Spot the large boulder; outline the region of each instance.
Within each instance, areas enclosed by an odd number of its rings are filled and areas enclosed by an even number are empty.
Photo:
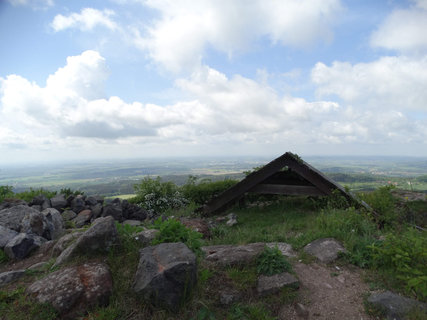
[[[264,249],[265,245],[264,243],[251,243],[253,244],[241,245],[222,245],[206,246],[201,248],[205,255],[205,261],[211,263],[223,266],[240,264],[244,264],[252,262]]]
[[[119,243],[118,232],[114,220],[111,216],[96,219],[91,227],[84,232],[79,238],[60,254],[56,261],[54,266],[57,266],[67,261],[72,257],[79,255],[91,255],[103,252],[107,252],[115,245]]]
[[[21,226],[21,222],[26,215],[32,213],[38,213],[40,212],[26,205],[18,204],[20,205],[13,206],[9,208],[4,209],[0,211],[0,225],[13,230],[20,232]]]
[[[101,263],[88,263],[83,265],[71,267],[56,271],[41,279],[35,282],[27,288],[26,293],[40,303],[48,303],[54,307],[58,312],[62,319],[74,319],[78,316],[84,315],[90,309],[97,306],[107,306],[112,292],[112,279],[110,271],[106,265]]]
[[[58,240],[53,247],[52,254],[53,257],[57,257],[74,241],[80,237],[83,233],[83,231],[77,231],[75,232],[66,234],[59,239]]]
[[[336,240],[332,238],[322,238],[314,241],[305,246],[304,249],[305,252],[316,257],[320,261],[324,263],[329,263],[337,259],[339,252],[346,252],[345,248]]]
[[[1,226],[0,227],[0,247],[1,249],[5,247],[7,243],[11,240],[19,233],[11,229]]]
[[[12,270],[14,271],[9,271],[1,273],[0,274],[0,288],[20,278],[25,275],[25,270]]]
[[[67,202],[63,194],[59,194],[50,199],[51,203],[51,207],[57,209],[57,210],[62,212],[67,206]]]
[[[92,211],[88,209],[86,209],[82,211],[72,220],[74,223],[76,228],[80,228],[87,224],[89,224],[92,217]]]
[[[197,270],[196,257],[192,251],[183,243],[163,243],[158,245],[145,248],[140,251],[140,256],[139,263],[135,277],[133,288],[135,292],[155,305],[165,307],[174,311],[178,310],[197,282]]]
[[[4,251],[10,259],[19,260],[26,258],[30,253],[41,246],[42,242],[39,237],[23,233],[20,233],[13,238],[13,239],[8,242],[4,248]]]
[[[52,240],[51,229],[49,228],[49,224],[45,215],[35,209],[34,211],[28,212],[21,221],[21,225],[20,232],[24,233],[37,235],[45,238],[49,240]]]
[[[59,238],[63,235],[64,231],[64,222],[62,217],[60,213],[57,209],[53,208],[48,208],[44,210],[41,213],[45,216],[48,223],[48,227],[50,234],[52,240],[55,240]]]
[[[279,292],[283,287],[289,287],[295,289],[299,288],[299,282],[297,278],[289,273],[285,272],[283,273],[277,274],[270,276],[261,275],[258,279],[257,288],[257,292],[261,295],[265,295]]]
[[[102,217],[112,216],[114,219],[120,222],[122,222],[124,219],[122,213],[122,209],[120,203],[110,203],[112,204],[107,204],[107,205],[103,207],[102,213]]]
[[[28,204],[31,206],[40,206],[41,210],[42,211],[46,209],[51,207],[51,201],[44,195],[39,195],[35,197],[34,197],[32,201]]]
[[[1,203],[0,204],[0,211],[4,209],[10,208],[15,206],[20,205],[28,206],[27,202],[23,200],[19,199],[15,199],[11,198],[13,199],[3,199],[5,200]]]
[[[82,195],[78,195],[70,202],[70,206],[71,210],[78,214],[79,213],[85,209],[86,209],[85,200],[83,196]]]

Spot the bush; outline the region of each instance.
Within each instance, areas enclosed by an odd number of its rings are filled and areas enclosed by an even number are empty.
[[[270,276],[276,274],[284,272],[289,272],[293,269],[291,265],[282,254],[280,250],[276,247],[272,248],[266,247],[257,260],[257,270],[258,274],[262,274]]]
[[[36,189],[31,188],[29,189],[31,190],[18,193],[15,194],[15,197],[19,199],[21,199],[27,202],[31,202],[34,198],[35,197],[40,195],[44,195],[48,198],[50,198],[54,197],[57,193],[56,191],[50,191],[42,188]]]
[[[182,192],[185,198],[197,204],[202,205],[210,200],[214,197],[220,194],[234,185],[238,182],[237,180],[227,179],[221,181],[217,181],[213,182],[209,179],[196,183],[197,178],[193,176],[190,176],[187,181],[186,184],[181,187]]]
[[[178,209],[186,205],[189,202],[184,197],[177,186],[171,182],[162,182],[160,176],[155,179],[147,177],[142,180],[140,184],[134,186],[136,195],[131,201],[151,212],[155,212],[160,213],[169,208]]]
[[[160,218],[155,221],[154,227],[160,231],[152,242],[153,246],[154,245],[162,243],[166,243],[181,242],[187,245],[189,249],[196,253],[196,255],[200,256],[202,252],[200,248],[201,248],[201,242],[202,234],[186,227],[181,223],[177,220],[173,219],[169,219],[163,222]]]
[[[14,195],[13,191],[13,187],[9,186],[0,186],[0,202],[1,204],[4,200],[4,199],[13,197]]]
[[[392,185],[381,187],[374,191],[369,193],[364,193],[360,194],[360,198],[369,204],[380,216],[376,217],[377,221],[381,225],[388,225],[392,226],[396,224],[398,216],[398,214],[395,207],[396,201],[391,192],[395,187]]]

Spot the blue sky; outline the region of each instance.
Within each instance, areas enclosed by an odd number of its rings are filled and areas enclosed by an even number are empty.
[[[388,155],[427,156],[427,1],[261,0],[96,0],[92,1],[40,0],[0,0],[0,163],[117,158],[196,156],[279,155],[289,150],[304,155]]]

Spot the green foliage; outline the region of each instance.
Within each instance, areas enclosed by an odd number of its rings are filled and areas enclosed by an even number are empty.
[[[202,253],[201,248],[201,242],[202,234],[186,227],[180,222],[174,219],[170,219],[163,221],[159,217],[154,223],[154,227],[160,231],[152,242],[153,245],[163,243],[183,242],[191,250],[197,254],[195,255],[201,256]]]
[[[56,191],[50,191],[42,188],[36,189],[30,188],[30,190],[14,194],[16,198],[21,199],[27,202],[31,202],[35,196],[44,195],[48,198],[51,198],[55,196],[57,193]]]
[[[4,199],[13,197],[14,193],[13,192],[13,187],[9,186],[5,185],[7,186],[0,186],[0,202],[1,204],[4,200]]]
[[[251,320],[272,320],[277,319],[271,315],[267,308],[262,304],[235,304],[231,309],[226,319],[235,320],[240,320],[244,319]]]
[[[204,306],[197,312],[196,316],[191,318],[190,320],[215,320],[217,319],[215,315],[210,309],[205,306]]]
[[[273,248],[266,247],[257,260],[257,270],[258,274],[263,274],[269,276],[280,273],[285,272],[289,272],[293,269],[291,265],[286,259],[278,248],[277,246]]]
[[[62,188],[61,190],[60,188],[59,194],[63,194],[65,197],[66,198],[70,196],[71,195],[75,196],[79,195],[83,195],[84,193],[83,191],[77,190],[73,190],[69,188]]]
[[[184,197],[177,186],[171,182],[162,182],[160,176],[155,179],[147,177],[141,181],[141,183],[134,186],[136,197],[129,201],[139,205],[149,211],[154,212],[162,212],[169,208],[177,209],[184,206],[189,202]]]
[[[248,290],[256,285],[257,275],[256,268],[252,266],[234,266],[236,267],[231,267],[226,271],[227,275],[233,282],[234,286],[240,290],[244,291]]]
[[[201,205],[212,199],[214,197],[220,194],[234,185],[238,182],[237,180],[227,179],[213,182],[209,179],[205,179],[197,183],[197,177],[193,176],[190,176],[185,184],[181,188],[183,194],[185,198],[196,203],[197,204]]]
[[[420,232],[412,228],[409,228],[400,234],[390,233],[386,236],[386,240],[379,244],[376,244],[371,246],[374,265],[377,269],[390,275],[400,284],[405,286],[406,291],[415,295],[419,300],[427,300],[427,236],[425,232]]]
[[[1,250],[0,248],[0,264],[8,261],[8,257],[2,248]]]
[[[392,185],[386,185],[388,186],[383,186],[372,192],[368,193],[361,193],[360,198],[370,205],[379,215],[376,219],[382,225],[387,225],[392,226],[396,224],[397,220],[398,214],[395,207],[396,201],[391,192],[395,187]]]

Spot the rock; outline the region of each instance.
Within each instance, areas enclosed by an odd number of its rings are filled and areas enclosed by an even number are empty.
[[[299,283],[298,279],[294,276],[286,272],[277,274],[271,276],[267,276],[263,275],[259,276],[257,286],[257,292],[261,295],[265,295],[278,292],[284,287],[299,288]]]
[[[123,221],[122,210],[121,206],[114,203],[110,204],[109,204],[104,207],[102,213],[102,217],[112,216],[114,219],[115,220],[121,222]]]
[[[37,235],[43,237],[47,239],[52,239],[51,231],[49,227],[49,224],[45,215],[38,211],[34,210],[35,211],[28,212],[21,221],[21,225],[20,232],[24,233]]]
[[[206,246],[201,248],[205,255],[205,261],[216,264],[225,266],[228,265],[244,264],[253,261],[264,249],[265,243],[251,243],[253,244],[241,245],[222,245]]]
[[[33,198],[33,200],[28,204],[31,206],[40,206],[41,210],[39,211],[42,211],[46,209],[51,207],[51,201],[44,195],[39,195]]]
[[[80,228],[89,223],[92,217],[92,211],[87,209],[82,211],[72,220],[74,223],[76,228]]]
[[[74,211],[70,210],[66,210],[62,213],[62,217],[64,221],[70,221],[76,217],[77,215]]]
[[[52,253],[52,257],[56,257],[60,255],[73,241],[80,237],[83,233],[83,231],[75,231],[77,232],[70,233],[63,236],[57,241],[53,248]]]
[[[102,252],[107,252],[115,245],[119,243],[118,235],[115,223],[113,217],[107,216],[109,217],[99,218],[95,220],[91,227],[84,232],[79,238],[60,254],[53,266],[57,266],[67,261],[71,258],[79,254],[86,255],[91,255]]]
[[[201,219],[187,219],[183,218],[179,220],[181,221],[180,222],[188,228],[200,233],[203,235],[203,238],[208,238],[211,236],[208,224],[205,220]]]
[[[296,253],[293,250],[291,245],[286,243],[280,242],[274,242],[272,243],[266,243],[266,246],[270,248],[274,248],[276,247],[281,251],[282,255],[289,257],[296,257]]]
[[[183,243],[163,243],[158,245],[145,248],[140,251],[140,255],[139,264],[135,276],[133,288],[135,292],[151,302],[155,305],[162,306],[174,311],[178,310],[197,282],[197,270],[196,257],[192,251]]]
[[[0,247],[1,249],[5,247],[7,243],[11,240],[19,233],[11,229],[1,226],[0,227]]]
[[[42,207],[39,205],[33,205],[30,207],[40,212],[42,211]]]
[[[141,226],[142,224],[143,223],[139,220],[126,220],[121,224],[125,225],[136,226]]]
[[[86,208],[85,205],[85,201],[83,197],[84,196],[78,195],[71,201],[70,206],[71,210],[78,214]]]
[[[86,205],[90,206],[94,206],[98,204],[98,202],[96,198],[92,196],[90,196],[86,198],[85,201]]]
[[[339,252],[346,252],[345,248],[336,240],[332,238],[322,238],[314,241],[310,243],[304,247],[304,251],[309,254],[314,256],[324,263],[329,263],[337,259]]]
[[[37,271],[43,271],[48,268],[47,267],[49,264],[50,263],[46,261],[42,261],[44,262],[40,262],[32,265],[28,268],[28,270]]]
[[[227,215],[228,221],[227,220],[226,225],[230,227],[236,225],[238,223],[237,220],[237,215],[233,214],[235,213],[229,213],[231,214]]]
[[[21,260],[28,256],[31,252],[39,247],[39,246],[34,237],[30,235],[24,233],[20,233],[13,238],[13,239],[8,242],[4,248],[4,251],[10,259]]]
[[[35,282],[27,288],[26,293],[40,303],[49,303],[57,310],[62,319],[72,319],[81,314],[85,314],[88,310],[97,306],[107,306],[112,292],[112,279],[110,271],[106,265],[101,263],[88,263],[83,265],[66,268],[59,270],[48,275],[46,277]]]
[[[17,199],[4,199],[2,203],[0,203],[0,211],[4,209],[10,208],[15,206],[20,205],[28,206],[27,202],[23,200]]]
[[[139,241],[145,246],[145,245],[149,245],[159,232],[159,230],[155,229],[149,229],[140,232],[136,234],[135,239]]]
[[[90,208],[92,212],[92,219],[96,219],[100,217],[102,213],[102,208],[103,210],[102,204],[97,203],[96,205],[90,207]]]
[[[26,215],[30,213],[39,213],[39,211],[28,206],[19,204],[20,205],[13,206],[9,208],[1,210],[0,213],[0,225],[13,230],[20,232],[21,226],[21,222]]]
[[[14,270],[16,271],[11,271],[0,273],[0,287],[4,286],[20,278],[25,275],[25,270]]]
[[[62,217],[60,213],[57,209],[53,208],[48,208],[40,212],[46,217],[47,223],[48,221],[48,226],[52,241],[53,240],[55,240],[59,238],[63,235],[64,231],[64,222]]]
[[[368,298],[368,303],[369,303],[378,308],[384,312],[387,319],[391,320],[393,319],[398,320],[402,320],[406,319],[407,314],[414,309],[418,309],[426,314],[426,320],[427,318],[427,304],[418,301],[413,299],[407,298],[391,292],[389,291],[373,294]]]
[[[51,207],[61,212],[67,207],[67,202],[63,194],[59,194],[50,199],[51,203]]]
[[[235,291],[223,291],[225,292],[220,292],[220,303],[225,306],[231,305],[232,304],[240,300],[241,296],[239,292]]]

